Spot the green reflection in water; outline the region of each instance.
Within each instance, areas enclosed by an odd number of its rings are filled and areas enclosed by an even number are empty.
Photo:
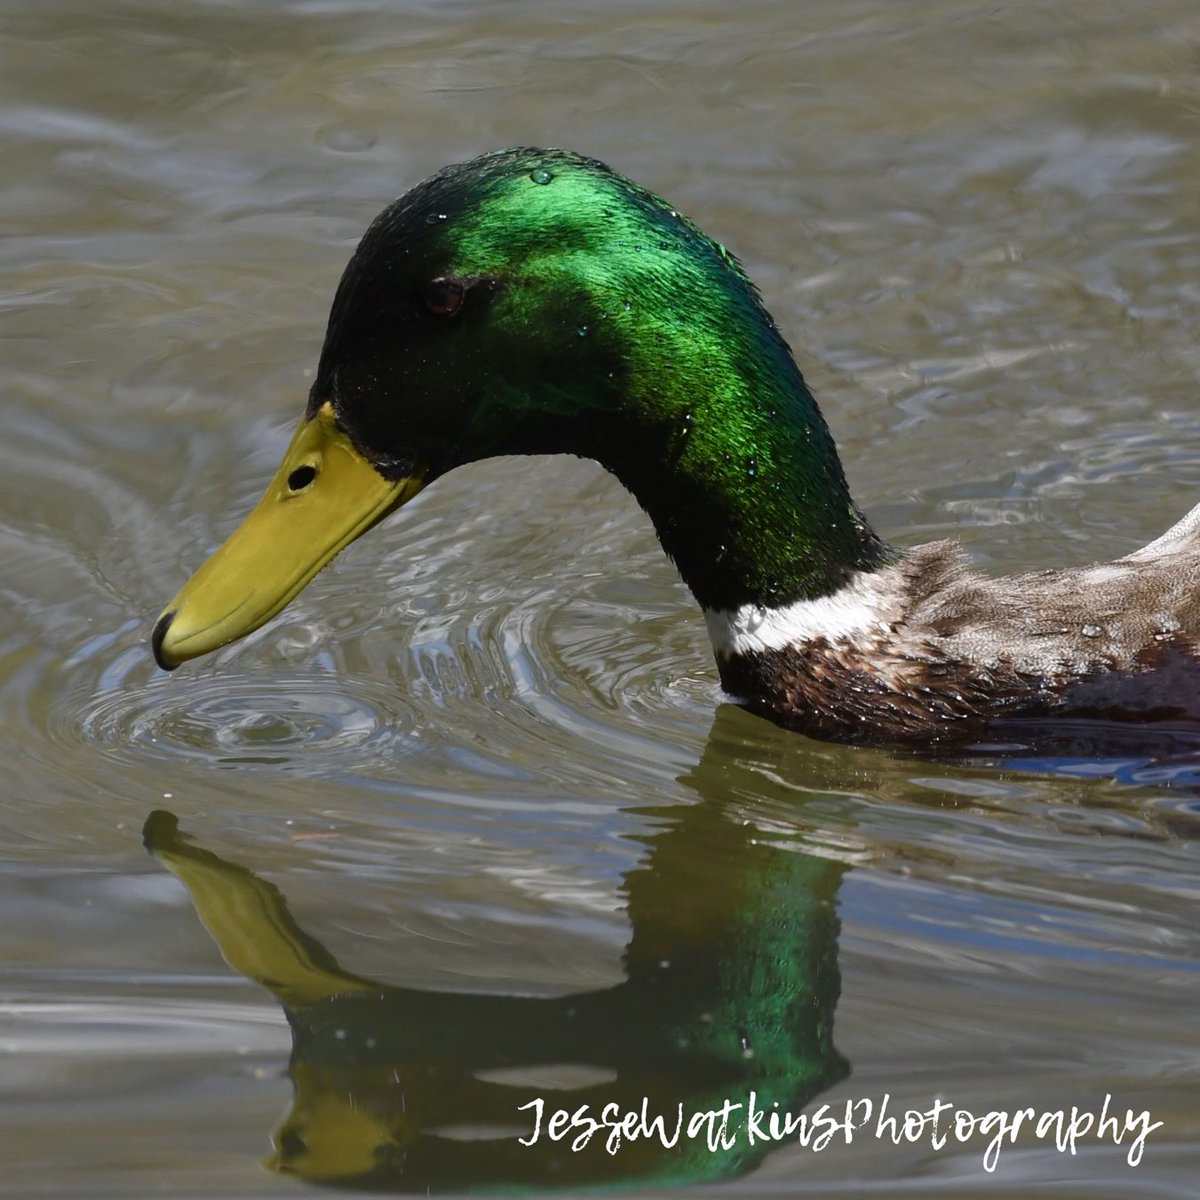
[[[643,838],[648,857],[624,881],[633,933],[624,957],[626,980],[616,986],[557,998],[447,994],[383,985],[342,969],[330,953],[296,924],[276,887],[190,842],[169,813],[154,812],[145,824],[145,845],[185,883],[200,918],[233,968],[269,989],[282,1004],[293,1033],[293,1104],[276,1133],[268,1167],[325,1184],[402,1191],[695,1181],[733,1176],[749,1169],[777,1143],[750,1140],[744,1119],[751,1090],[759,1110],[795,1113],[849,1069],[831,1041],[839,987],[835,895],[844,866],[797,850],[741,821],[725,802],[728,766],[708,754],[684,780],[701,793],[699,804],[647,811],[661,827]],[[625,1141],[610,1155],[602,1128],[581,1150],[571,1149],[579,1124],[557,1142],[545,1133],[551,1111],[586,1107],[597,1119],[606,1105],[639,1112],[645,1099],[648,1115],[665,1114],[670,1137],[682,1109],[685,1131],[673,1149],[654,1136]],[[720,1109],[728,1101],[744,1106],[730,1115],[724,1145],[709,1149],[707,1125],[689,1140],[685,1129],[691,1114]],[[541,1135],[530,1145],[536,1109],[520,1107],[545,1100]]]

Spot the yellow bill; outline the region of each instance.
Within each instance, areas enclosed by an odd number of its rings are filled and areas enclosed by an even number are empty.
[[[262,498],[231,537],[199,569],[158,618],[152,640],[156,662],[166,671],[250,633],[279,613],[338,551],[418,492],[424,484],[421,470],[398,480],[385,479],[338,428],[328,402],[301,423]]]

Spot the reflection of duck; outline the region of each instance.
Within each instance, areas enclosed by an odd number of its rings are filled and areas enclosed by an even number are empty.
[[[407,1191],[542,1183],[562,1187],[593,1183],[716,1179],[745,1171],[766,1153],[771,1143],[750,1145],[744,1110],[730,1112],[731,1146],[710,1151],[704,1130],[667,1151],[655,1137],[631,1140],[609,1155],[603,1130],[581,1151],[544,1133],[552,1109],[575,1112],[585,1104],[597,1118],[607,1104],[668,1118],[719,1109],[728,1100],[744,1106],[752,1089],[760,1111],[795,1113],[847,1070],[832,1044],[833,1015],[839,989],[834,898],[842,867],[762,838],[713,800],[656,813],[663,827],[647,839],[649,858],[626,879],[632,936],[625,955],[626,981],[610,988],[553,999],[435,993],[385,986],[342,970],[326,950],[296,926],[276,888],[181,837],[171,814],[153,813],[144,830],[147,847],[184,882],[204,923],[233,967],[271,990],[283,1006],[295,1037],[290,1069],[296,1097],[275,1138],[274,1168],[314,1179]],[[536,1081],[555,1065],[575,1076],[546,1091]],[[534,1099],[543,1098],[542,1135],[530,1146],[520,1144],[535,1132]],[[464,1141],[449,1126],[475,1127]],[[690,778],[703,784],[704,763]]]
[[[167,669],[245,634],[278,613],[333,554],[433,480],[464,463],[499,454],[566,452],[597,459],[633,491],[705,612],[725,687],[758,711],[817,735],[856,741],[970,734],[994,717],[1071,713],[1144,717],[1200,710],[1192,645],[1200,627],[1200,508],[1146,548],[1110,563],[992,580],[975,574],[951,542],[898,551],[877,539],[851,500],[831,437],[786,345],[735,260],[667,205],[594,161],[561,151],[512,150],[446,169],[389,207],[366,233],[338,288],[308,411],[259,507],[170,604],[154,629],[156,659]]]

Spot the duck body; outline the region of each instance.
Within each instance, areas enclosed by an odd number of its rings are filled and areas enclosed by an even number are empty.
[[[746,705],[780,723],[830,740],[894,743],[976,737],[1000,720],[1063,716],[1127,721],[1200,720],[1200,663],[1195,654],[1195,633],[1200,627],[1200,509],[1195,509],[1159,541],[1114,562],[994,578],[975,571],[956,542],[929,543],[906,551],[897,562],[858,576],[839,594],[779,611],[748,606],[736,613],[706,613],[723,686]]]
[[[979,575],[952,542],[899,549],[878,538],[851,498],[832,437],[787,345],[737,261],[669,205],[596,161],[566,151],[519,149],[491,154],[441,171],[387,208],[365,233],[339,284],[305,416],[259,506],[162,612],[152,637],[156,659],[166,670],[242,636],[276,615],[337,551],[457,465],[497,455],[564,452],[598,460],[634,494],[705,614],[724,687],[741,702],[782,724],[837,740],[896,742],[973,736],[1000,718],[1076,714],[1115,718],[1200,717],[1194,641],[1200,634],[1200,509],[1152,544],[1113,563],[999,578]]]

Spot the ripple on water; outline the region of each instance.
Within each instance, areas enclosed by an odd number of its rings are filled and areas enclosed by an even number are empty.
[[[209,672],[181,682],[163,677],[146,679],[145,651],[140,648],[125,650],[103,669],[95,688],[89,696],[67,695],[51,715],[53,737],[64,744],[80,740],[130,759],[145,758],[164,761],[201,760],[219,765],[287,764],[320,749],[323,764],[385,754],[401,756],[412,743],[412,717],[384,681],[356,680],[351,687],[333,675],[265,674],[248,676],[243,672]]]
[[[612,515],[599,524],[566,526],[558,517],[515,505],[463,511],[461,494],[433,494],[365,548],[341,558],[289,611],[247,639],[168,676],[155,671],[147,642],[150,616],[124,595],[113,595],[91,574],[89,543],[64,538],[57,550],[85,578],[87,620],[30,603],[21,610],[6,719],[26,727],[33,759],[81,782],[115,778],[111,768],[121,763],[122,792],[171,785],[173,770],[249,765],[405,792],[448,788],[464,798],[562,803],[582,787],[593,801],[663,792],[693,762],[720,696],[700,617],[646,531],[645,518],[604,475],[543,463],[588,511],[600,497],[612,500]],[[107,559],[107,574],[123,580],[162,572],[131,560],[128,544]],[[512,464],[482,465],[473,484],[498,495]],[[29,794],[42,785],[31,762]],[[595,568],[616,561],[621,571]]]
[[[469,746],[485,746],[491,757],[534,767],[541,784],[553,787],[587,779],[619,786],[640,778],[650,782],[675,773],[694,757],[696,739],[707,729],[720,694],[703,642],[703,627],[682,611],[675,591],[646,583],[643,596],[626,584],[615,590],[612,578],[596,576],[553,583],[513,583],[487,606],[462,600],[441,604],[435,595],[421,598],[432,614],[407,623],[401,645],[389,644],[391,673],[397,688],[411,695],[433,726],[454,731]]]
[[[61,748],[97,747],[131,764],[278,765],[318,777],[358,775],[400,784],[394,763],[405,759],[405,785],[451,763],[461,772],[464,791],[492,789],[500,778],[540,793],[559,790],[571,780],[624,785],[639,775],[657,779],[679,773],[671,750],[706,728],[719,691],[698,650],[702,632],[680,616],[674,594],[640,597],[599,578],[581,580],[572,595],[526,583],[488,592],[488,604],[452,578],[429,590],[428,581],[397,580],[398,604],[388,613],[345,592],[323,598],[317,618],[303,612],[219,653],[214,659],[166,676],[153,670],[140,625],[127,624],[114,636],[87,635],[62,664],[74,677],[66,690],[46,677],[56,664],[44,661],[32,688],[46,697],[44,709],[30,697],[30,718],[46,722],[52,742]]]

